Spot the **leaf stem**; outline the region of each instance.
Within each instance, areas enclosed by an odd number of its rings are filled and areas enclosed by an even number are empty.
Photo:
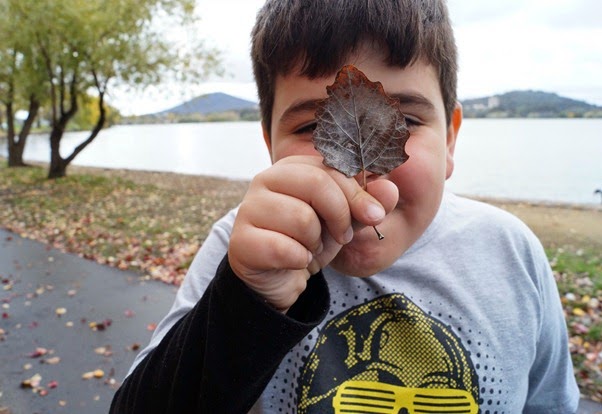
[[[362,169],[363,179],[363,187],[364,191],[367,191],[367,176],[365,168],[363,171]],[[382,240],[384,239],[384,235],[378,230],[376,226],[373,226],[373,228],[377,234],[378,240]]]

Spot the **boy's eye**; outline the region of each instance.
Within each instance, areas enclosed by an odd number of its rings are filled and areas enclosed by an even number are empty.
[[[302,126],[294,131],[294,134],[299,135],[300,135],[308,133],[313,133],[317,125],[316,121]]]
[[[414,117],[408,116],[406,114],[405,119],[408,129],[413,129],[421,125],[423,124],[419,121],[419,120]]]

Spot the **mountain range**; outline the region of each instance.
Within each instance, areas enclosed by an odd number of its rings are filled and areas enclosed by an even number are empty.
[[[202,95],[168,109],[159,112],[142,115],[123,118],[121,122],[125,124],[170,123],[203,122],[255,121],[260,119],[258,103],[238,98],[224,93],[219,92]]]
[[[560,96],[555,93],[528,90],[526,91],[516,91],[480,98],[462,100],[464,117],[469,118],[580,118],[585,117],[602,118],[602,107],[577,100]],[[158,123],[224,121],[256,121],[260,119],[259,108],[256,102],[242,99],[223,93],[211,93],[199,96],[174,107],[156,113],[124,119],[124,123]]]
[[[462,101],[464,117],[473,118],[495,117],[500,118],[570,118],[593,117],[602,117],[602,107],[577,100],[560,96],[558,94],[540,91],[527,90],[525,91],[515,91],[487,97],[472,99]]]
[[[219,92],[199,96],[176,106],[154,114],[158,116],[167,114],[180,115],[200,114],[205,115],[234,111],[254,110],[258,109],[258,103],[238,98],[224,93]]]

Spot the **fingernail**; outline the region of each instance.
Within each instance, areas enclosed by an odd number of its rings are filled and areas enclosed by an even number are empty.
[[[354,232],[352,227],[349,227],[346,231],[343,236],[343,244],[348,244],[353,238]]]
[[[367,216],[370,220],[376,221],[380,221],[381,220],[385,217],[385,213],[384,209],[380,206],[376,204],[370,203],[367,208],[366,212]]]
[[[309,251],[307,251],[308,255],[308,262],[307,260],[308,265],[311,264],[311,263],[313,259],[313,254]]]

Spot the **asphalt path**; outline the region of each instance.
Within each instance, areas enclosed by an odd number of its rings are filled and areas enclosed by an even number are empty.
[[[106,414],[115,391],[126,374],[140,346],[145,346],[150,337],[153,327],[167,312],[174,298],[175,288],[160,282],[147,281],[135,273],[122,271],[49,248],[45,245],[0,229],[0,414],[36,414],[69,413]],[[578,414],[602,414],[602,405],[582,399]]]
[[[52,249],[40,244],[0,229],[0,305],[0,406],[12,414],[81,413],[93,414],[107,413],[115,390],[126,374],[137,352],[137,348],[148,343],[153,327],[169,309],[174,298],[175,288],[159,282],[142,280],[138,274],[122,271]],[[33,377],[30,385],[22,384]],[[42,379],[35,385],[39,375]]]

